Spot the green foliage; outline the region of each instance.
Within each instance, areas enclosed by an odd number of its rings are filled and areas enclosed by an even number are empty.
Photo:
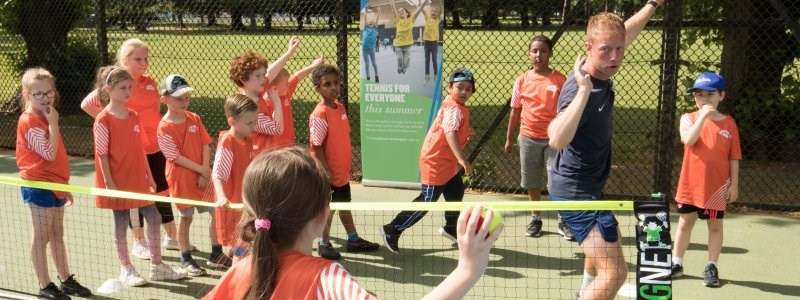
[[[497,176],[496,168],[496,164],[494,160],[486,160],[473,164],[473,170],[472,175],[464,177],[464,182],[467,188],[477,189],[482,188],[489,182]]]

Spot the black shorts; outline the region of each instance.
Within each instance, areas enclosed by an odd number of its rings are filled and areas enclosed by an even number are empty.
[[[679,203],[677,205],[677,211],[682,214],[690,213],[694,213],[696,212],[699,218],[704,220],[713,219],[724,219],[724,211],[720,211],[708,209],[700,208],[692,205]]]
[[[343,202],[348,203],[352,201],[351,192],[351,188],[349,183],[341,187],[331,186],[331,202]]]

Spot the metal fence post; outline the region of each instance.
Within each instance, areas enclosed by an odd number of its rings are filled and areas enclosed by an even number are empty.
[[[99,65],[106,65],[110,63],[108,56],[108,44],[106,24],[105,9],[105,0],[95,0],[95,20],[97,36],[97,44],[99,55]]]
[[[662,80],[657,119],[657,136],[655,156],[654,191],[670,194],[672,189],[673,157],[673,148],[675,137],[676,106],[678,99],[677,90],[680,47],[679,43],[681,27],[682,0],[667,2],[663,23],[664,31],[662,43],[662,59],[661,76]]]
[[[337,66],[340,72],[340,101],[344,106],[346,111],[348,109],[348,99],[349,95],[348,84],[348,67],[347,24],[348,18],[345,6],[346,5],[345,0],[338,0],[335,12],[336,20],[336,33],[337,55]]]

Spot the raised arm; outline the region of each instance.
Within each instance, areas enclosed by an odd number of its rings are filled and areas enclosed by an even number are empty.
[[[299,45],[300,39],[296,36],[292,36],[288,44],[288,48],[286,52],[280,57],[270,64],[268,67],[266,76],[268,81],[271,82],[280,72],[288,61],[295,53]]]
[[[418,6],[417,6],[415,11],[414,12],[410,17],[411,17],[412,21],[416,19],[424,6],[428,3],[428,0],[422,0],[422,3]]]
[[[99,97],[97,90],[94,90],[85,97],[82,101],[80,106],[82,110],[89,114],[94,119],[103,109],[103,108],[95,104],[96,99],[94,98]]]
[[[297,77],[298,82],[308,75],[309,74],[315,69],[324,63],[324,55],[320,55],[320,57],[319,58],[314,60],[311,64],[293,74],[295,75],[293,76]]]
[[[657,7],[650,4],[645,4],[643,8],[641,9],[634,15],[625,21],[626,35],[626,39],[625,44],[626,48],[631,45],[641,31],[652,16],[656,11]],[[665,0],[653,0],[660,6]]]
[[[566,109],[565,109],[555,117],[548,127],[549,146],[557,150],[562,149],[572,141],[577,130],[578,125],[592,89],[592,84],[589,74],[581,74],[581,67],[586,59],[579,55],[573,69],[573,73],[578,89],[575,96]]]
[[[399,18],[399,15],[394,2],[396,1],[394,0],[389,0],[390,3],[392,8],[393,14],[394,14],[396,19]]]
[[[380,17],[381,12],[381,8],[379,7],[378,6],[376,13],[374,13],[374,19],[373,21],[376,27],[378,25],[378,21]]]

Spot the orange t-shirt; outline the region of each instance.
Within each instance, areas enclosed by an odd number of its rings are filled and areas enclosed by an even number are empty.
[[[293,75],[288,78],[288,86],[286,95],[281,98],[284,125],[282,134],[279,135],[273,138],[273,144],[276,149],[284,148],[294,146],[296,143],[296,134],[294,126],[292,103],[291,102],[293,95],[299,82],[299,78]]]
[[[320,146],[324,149],[324,153],[329,169],[331,176],[331,185],[338,187],[343,186],[349,183],[352,164],[352,148],[350,138],[350,134],[351,130],[348,117],[343,105],[335,101],[336,108],[332,108],[320,102],[311,114],[309,119],[310,141],[310,154],[316,158],[314,146]]]
[[[151,154],[160,151],[157,139],[157,129],[162,116],[160,112],[160,95],[158,91],[158,86],[153,76],[148,74],[145,74],[132,84],[130,97],[125,106],[138,113],[142,128],[147,138],[148,143],[144,145],[147,154]],[[93,90],[83,101],[95,106],[103,108],[97,98],[97,91]]]
[[[123,120],[109,114],[107,110],[101,111],[95,119],[94,128],[96,178],[96,188],[107,188],[104,179],[101,169],[100,156],[106,155],[108,161],[112,178],[118,190],[147,194],[151,194],[150,188],[147,177],[148,165],[145,154],[144,147],[147,138],[142,131],[139,119],[136,112],[129,109],[129,116]],[[110,209],[119,210],[144,207],[155,202],[96,196],[96,207]]]
[[[515,82],[512,93],[511,104],[511,108],[518,108],[522,109],[521,117],[520,134],[526,137],[540,139],[548,139],[547,129],[550,123],[555,117],[557,113],[557,104],[561,89],[566,79],[564,75],[554,69],[549,76],[539,76],[533,70],[529,70],[519,76]]]
[[[51,145],[49,141],[49,122],[45,119],[28,112],[23,112],[20,116],[17,128],[16,147],[16,161],[17,165],[20,170],[20,178],[27,180],[41,181],[64,184],[68,184],[70,177],[70,168],[68,158],[62,138],[59,131],[57,145]],[[66,196],[65,192],[57,191],[53,191],[57,199],[62,199]],[[49,157],[53,146],[57,147],[54,159]]]
[[[202,165],[203,146],[208,145],[213,142],[199,116],[189,111],[185,112],[186,121],[181,123],[174,123],[162,120],[158,128],[158,139],[160,147],[167,160],[165,169],[165,173],[169,188],[169,194],[174,197],[195,200],[202,200],[206,191],[213,183],[209,181],[206,188],[199,188],[197,182],[199,174],[178,164],[174,161],[181,155],[196,163]],[[176,207],[180,210],[192,207],[191,205],[176,204]]]
[[[290,300],[295,299],[374,299],[371,295],[356,282],[352,277],[339,263],[318,257],[308,256],[296,251],[280,254],[278,272],[274,290],[270,299]],[[220,279],[218,283],[208,294],[203,297],[204,300],[219,299],[243,299],[251,285],[252,259],[248,258],[234,264]]]
[[[730,160],[741,160],[741,150],[738,129],[734,119],[727,115],[724,119],[717,121],[708,118],[704,123],[698,139],[693,146],[684,145],[684,157],[675,200],[679,203],[692,205],[700,208],[724,211],[727,204],[728,190],[731,182],[730,173]],[[680,127],[681,132],[686,132],[697,119],[699,113],[693,112],[681,116]]]
[[[421,180],[423,184],[432,185],[443,185],[446,183],[458,173],[458,162],[456,157],[450,148],[446,138],[446,133],[455,131],[457,134],[459,146],[463,151],[470,133],[469,120],[469,111],[465,104],[454,100],[448,95],[443,102],[441,107],[434,122],[431,126],[427,134],[420,153],[420,164]]]
[[[242,203],[242,185],[245,171],[252,160],[253,156],[253,145],[250,137],[240,140],[227,131],[221,131],[219,136],[215,158],[212,173],[212,178],[219,179],[224,182],[224,193],[231,203]],[[234,245],[237,239],[236,234],[236,228],[241,215],[241,210],[225,208],[224,207],[215,209],[216,218],[218,242],[223,245],[228,246]]]

